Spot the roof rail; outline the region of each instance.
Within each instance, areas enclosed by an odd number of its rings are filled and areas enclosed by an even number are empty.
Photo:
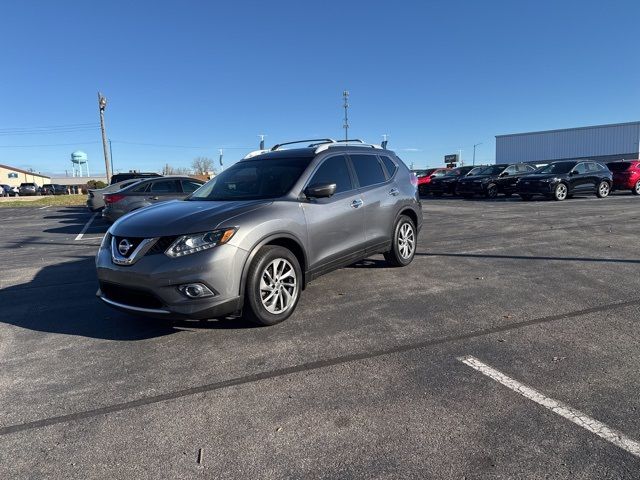
[[[315,153],[317,154],[330,148],[335,147],[343,147],[347,146],[377,149],[383,149],[380,145],[374,144],[369,144],[362,141],[362,140],[357,139],[355,140],[343,140],[335,142],[329,143],[325,143],[321,144],[316,148]],[[345,145],[350,142],[359,142],[352,145]]]
[[[328,138],[323,138],[321,139],[311,139],[295,141],[287,142],[282,143],[274,145],[270,150],[271,151],[275,151],[279,150],[283,146],[295,144],[302,143],[314,142],[323,144],[326,143],[335,143],[335,140]]]

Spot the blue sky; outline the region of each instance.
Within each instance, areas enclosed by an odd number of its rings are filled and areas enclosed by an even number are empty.
[[[494,160],[496,134],[638,120],[640,116],[640,66],[638,32],[640,1],[415,1],[411,2],[197,1],[22,1],[0,5],[0,37],[3,47],[0,87],[0,163],[47,172],[62,172],[70,168],[69,153],[80,148],[88,153],[92,170],[105,171],[98,128],[19,135],[17,128],[97,123],[97,89],[108,97],[107,124],[116,170],[159,170],[165,163],[187,167],[195,156],[217,157],[218,148],[225,147],[225,164],[233,161],[257,145],[259,133],[267,134],[267,144],[306,137],[342,137],[342,90],[351,91],[351,136],[379,142],[383,133],[390,134],[390,146],[407,162],[420,166],[441,164],[443,155],[463,149],[463,157],[470,160],[474,143],[478,143],[477,162],[490,162]]]

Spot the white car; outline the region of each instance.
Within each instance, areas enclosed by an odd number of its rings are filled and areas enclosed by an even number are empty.
[[[108,186],[101,189],[88,189],[87,206],[91,211],[98,211],[104,208],[105,205],[104,200],[104,194],[113,193],[121,189],[129,186],[142,180],[141,178],[135,178],[133,179],[125,180]]]

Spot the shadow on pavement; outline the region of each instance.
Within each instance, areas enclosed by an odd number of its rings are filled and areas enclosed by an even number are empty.
[[[244,329],[254,327],[244,320],[234,317],[201,321],[173,321],[134,316],[110,308],[102,303],[95,295],[97,288],[97,282],[93,257],[84,257],[79,260],[47,266],[41,269],[31,281],[22,284],[10,286],[0,290],[0,303],[3,307],[0,322],[17,326],[29,330],[110,340],[127,341],[141,340],[163,336],[189,329]]]
[[[442,257],[478,258],[495,259],[533,260],[556,261],[581,262],[610,263],[621,263],[640,264],[640,260],[636,259],[599,258],[579,257],[561,257],[539,256],[506,255],[486,254],[445,253],[437,253],[416,253],[415,256]]]

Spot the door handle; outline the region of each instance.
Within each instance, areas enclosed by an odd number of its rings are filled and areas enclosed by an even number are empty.
[[[392,188],[389,192],[390,195],[395,196],[399,195],[399,190],[396,188]]]
[[[356,208],[356,209],[362,206],[364,202],[360,199],[358,199],[352,201],[351,206],[352,208]]]
[[[159,197],[157,196],[151,196],[153,197],[148,197],[149,200],[159,200]]]

